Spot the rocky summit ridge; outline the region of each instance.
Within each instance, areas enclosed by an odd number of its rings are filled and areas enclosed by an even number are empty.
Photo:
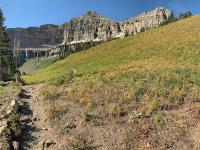
[[[63,43],[67,44],[79,42],[98,41],[104,41],[117,38],[122,38],[127,35],[134,35],[142,31],[142,29],[148,29],[157,27],[163,22],[170,16],[170,11],[162,7],[159,7],[151,11],[142,13],[135,17],[129,19],[125,21],[121,22],[114,21],[105,17],[101,15],[96,12],[90,11],[84,15],[80,17],[71,19],[70,21],[63,24],[59,26],[53,25],[43,25],[39,27],[19,28],[8,28],[7,31],[9,38],[11,39],[10,44],[10,49],[14,48],[18,42],[18,47],[24,48],[27,47],[40,47],[45,44],[48,45],[55,45]]]

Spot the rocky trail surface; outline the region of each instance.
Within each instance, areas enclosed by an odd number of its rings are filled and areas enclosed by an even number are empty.
[[[54,147],[57,145],[53,139],[56,139],[54,130],[51,128],[50,124],[47,119],[47,115],[46,110],[43,106],[42,101],[40,101],[38,96],[39,92],[43,85],[33,85],[31,86],[23,86],[23,93],[22,100],[24,103],[23,116],[26,121],[21,141],[21,149],[28,150],[35,150],[54,149],[58,149]]]

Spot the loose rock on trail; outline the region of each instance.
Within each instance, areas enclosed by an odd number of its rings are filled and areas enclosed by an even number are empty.
[[[23,93],[22,100],[24,103],[24,105],[22,121],[24,117],[24,122],[26,122],[24,126],[24,129],[21,141],[21,148],[25,150],[40,150],[48,148],[49,149],[55,149],[54,146],[56,145],[56,141],[53,141],[56,139],[56,135],[54,131],[47,119],[47,114],[46,110],[43,106],[42,101],[39,100],[39,92],[43,85],[34,85],[30,86],[24,86],[22,87],[24,92]]]

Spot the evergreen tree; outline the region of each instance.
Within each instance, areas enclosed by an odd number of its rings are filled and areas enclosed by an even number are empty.
[[[143,26],[140,31],[141,33],[144,32],[145,32],[145,28]]]
[[[125,37],[128,37],[129,35],[129,33],[126,29],[125,33]]]
[[[180,13],[179,18],[180,19],[184,19],[192,16],[194,15],[190,12],[192,11],[188,11],[186,12]]]
[[[12,71],[10,67],[11,61],[9,61],[8,54],[8,44],[9,40],[5,30],[5,28],[4,24],[5,18],[4,18],[2,10],[0,10],[0,80],[8,80],[8,79],[10,76]]]
[[[173,11],[172,11],[169,17],[166,21],[161,24],[161,26],[164,25],[174,22],[178,20]]]

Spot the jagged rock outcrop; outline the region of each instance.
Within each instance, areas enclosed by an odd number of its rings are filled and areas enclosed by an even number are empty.
[[[120,31],[120,27],[119,23],[115,22],[104,17],[95,12],[89,11],[86,15],[82,16],[81,17],[72,19],[71,21],[64,24],[62,26],[64,30],[64,40],[63,42],[67,43],[74,42],[83,41],[81,42],[96,41],[107,40],[113,38],[115,38]]]
[[[66,23],[62,26],[64,31],[64,38],[63,42],[68,43],[73,42],[71,43],[79,42],[98,41],[112,39],[122,37],[126,35],[126,34],[131,35],[132,35],[136,34],[140,32],[142,28],[147,29],[158,27],[161,23],[168,19],[170,15],[169,11],[161,7],[159,7],[154,10],[149,12],[145,12],[135,17],[131,18],[126,21],[122,22],[117,22],[110,20],[107,18],[102,16],[95,12],[89,12],[85,15],[78,18],[75,18],[71,20],[72,21]]]
[[[170,15],[170,11],[162,7],[159,7],[155,9],[155,10],[147,12],[144,12],[137,16],[132,18],[130,18],[126,21],[121,24],[121,28],[122,32],[128,32],[130,34],[136,34],[140,32],[142,28],[147,29],[155,28],[159,26],[162,23],[168,19]]]

